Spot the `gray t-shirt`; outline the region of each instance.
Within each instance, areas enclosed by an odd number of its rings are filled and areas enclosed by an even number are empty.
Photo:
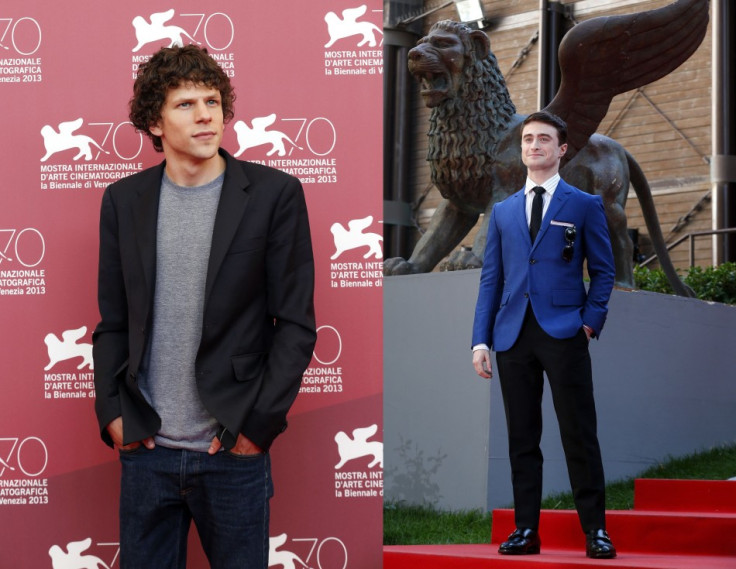
[[[152,332],[140,384],[143,393],[162,419],[162,426],[155,438],[156,445],[206,452],[217,429],[217,422],[204,407],[198,393],[195,376],[195,360],[201,337],[205,284],[215,217],[224,178],[224,174],[202,187],[177,187],[165,174],[162,182],[158,216],[157,238],[156,273]]]

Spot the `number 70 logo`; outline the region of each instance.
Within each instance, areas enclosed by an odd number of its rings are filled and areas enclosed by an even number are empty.
[[[9,262],[16,260],[24,267],[35,267],[42,261],[45,253],[45,242],[41,233],[36,228],[26,228],[19,231],[16,229],[0,229],[0,266],[4,261]]]
[[[16,471],[16,467],[24,474],[30,477],[34,477],[38,476],[44,472],[48,463],[48,451],[44,442],[37,437],[28,437],[22,440],[17,437],[0,437],[0,478],[3,476],[6,470]]]

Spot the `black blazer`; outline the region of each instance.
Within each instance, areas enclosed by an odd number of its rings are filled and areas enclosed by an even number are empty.
[[[203,405],[232,434],[242,433],[265,451],[286,427],[286,415],[298,392],[302,375],[311,360],[316,334],[313,304],[314,264],[304,192],[297,179],[275,169],[237,160],[221,150],[226,162],[226,172],[215,221],[206,281],[202,335],[195,365],[197,385]],[[160,430],[161,420],[140,392],[137,377],[151,331],[155,275],[157,217],[161,182],[165,163],[110,184],[103,196],[101,205],[98,298],[101,320],[92,336],[96,395],[95,407],[103,441],[113,444],[105,427],[119,415],[123,418],[125,445],[152,436]]]

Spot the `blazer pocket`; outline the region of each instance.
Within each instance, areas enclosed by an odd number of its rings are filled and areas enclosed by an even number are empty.
[[[508,302],[510,298],[511,294],[510,292],[503,292],[499,306],[500,307],[504,307]]]
[[[556,290],[552,292],[552,304],[556,306],[582,306],[585,302],[586,299],[584,291],[576,290]]]
[[[251,381],[260,377],[263,371],[267,357],[267,352],[260,352],[258,353],[246,354],[235,356],[231,358],[236,380],[242,382]]]

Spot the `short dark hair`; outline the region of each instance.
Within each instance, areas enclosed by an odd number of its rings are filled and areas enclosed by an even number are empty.
[[[234,117],[233,105],[235,98],[234,90],[227,75],[217,63],[208,54],[207,49],[192,45],[181,47],[172,47],[162,48],[153,55],[150,60],[140,66],[133,88],[133,96],[129,103],[129,117],[135,128],[147,134],[151,139],[155,150],[161,153],[163,149],[160,137],[151,134],[150,127],[156,124],[161,118],[161,111],[169,91],[187,83],[191,83],[217,89],[221,94],[224,119],[226,123]]]
[[[522,133],[525,126],[531,122],[539,122],[547,124],[554,127],[557,131],[558,135],[558,141],[560,146],[567,143],[567,125],[564,120],[554,114],[547,111],[539,111],[529,115],[522,123],[521,128]]]

